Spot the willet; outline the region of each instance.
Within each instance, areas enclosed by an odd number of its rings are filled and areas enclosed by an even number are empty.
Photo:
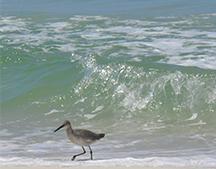
[[[88,146],[88,147],[90,151],[91,156],[91,160],[93,160],[93,153],[91,148],[90,145],[91,144],[100,139],[104,137],[106,135],[102,133],[101,134],[97,134],[91,131],[83,129],[73,129],[71,126],[71,125],[70,121],[66,120],[62,125],[55,130],[53,131],[55,132],[64,127],[66,127],[66,130],[67,136],[71,142],[81,146],[83,150],[83,152],[78,154],[74,155],[71,160],[73,161],[78,156],[82,155],[86,153],[84,146]]]

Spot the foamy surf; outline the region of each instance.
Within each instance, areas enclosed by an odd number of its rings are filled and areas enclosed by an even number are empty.
[[[28,51],[29,49],[22,45],[28,43],[32,47],[38,47],[46,53],[49,53],[54,50],[62,52],[68,52],[75,54],[77,50],[82,50],[83,46],[78,44],[78,40],[82,39],[88,42],[87,46],[91,45],[91,52],[100,55],[105,52],[109,55],[109,51],[114,51],[110,56],[120,55],[124,55],[129,57],[141,59],[138,55],[144,54],[149,57],[162,56],[157,62],[185,66],[193,66],[206,69],[211,69],[215,70],[215,52],[214,48],[216,44],[216,35],[213,25],[204,26],[201,24],[213,19],[214,19],[215,15],[201,15],[199,16],[193,16],[186,18],[180,18],[175,17],[171,19],[167,18],[161,18],[157,20],[121,20],[107,17],[93,16],[75,16],[63,22],[51,22],[49,21],[44,24],[36,24],[29,18],[26,19],[14,17],[1,17],[1,24],[0,31],[2,34],[0,38],[5,44],[18,45],[20,49]],[[37,27],[38,33],[32,33],[33,27]],[[115,47],[111,44],[114,44],[121,49],[115,52]],[[200,19],[200,24],[196,25],[196,20]],[[55,44],[50,46],[46,43],[51,42]],[[121,39],[127,39],[127,42],[122,42]],[[190,25],[197,26],[194,30]],[[83,24],[83,27],[78,27],[79,24]],[[92,24],[92,22],[97,22],[100,24]],[[103,24],[103,28],[101,28],[101,24]]]

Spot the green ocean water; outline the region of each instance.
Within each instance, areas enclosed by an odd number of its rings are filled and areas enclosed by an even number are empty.
[[[17,160],[28,158],[45,159],[49,161],[60,157],[60,162],[65,160],[60,156],[70,155],[80,149],[68,144],[62,132],[56,135],[51,132],[66,119],[70,120],[73,126],[80,128],[88,128],[98,132],[106,132],[106,138],[95,146],[97,152],[96,157],[100,159],[121,158],[142,158],[155,157],[159,158],[166,164],[163,158],[170,157],[177,157],[187,165],[188,159],[194,159],[194,163],[204,165],[215,165],[216,145],[216,114],[216,14],[200,14],[188,16],[156,17],[141,19],[129,19],[106,16],[73,15],[69,17],[48,17],[40,18],[21,16],[0,16],[0,65],[1,69],[0,90],[1,94],[0,131],[1,143],[0,153],[1,161],[11,163]]]

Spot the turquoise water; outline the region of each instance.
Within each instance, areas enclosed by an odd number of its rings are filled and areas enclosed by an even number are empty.
[[[66,119],[70,120],[75,128],[87,128],[97,132],[105,132],[107,137],[92,146],[97,162],[136,163],[143,165],[189,165],[216,166],[216,122],[216,13],[212,7],[215,1],[197,1],[184,2],[174,1],[155,1],[155,3],[148,1],[125,2],[121,1],[115,4],[107,2],[103,3],[95,1],[85,3],[81,1],[66,1],[61,3],[56,1],[48,2],[23,1],[12,3],[8,1],[1,1],[0,34],[0,63],[1,67],[0,100],[1,105],[0,120],[0,158],[1,164],[29,164],[33,163],[48,164],[65,164],[73,155],[80,151],[80,148],[68,142],[62,130],[54,134],[53,130],[61,124]],[[118,11],[116,5],[122,6]]]

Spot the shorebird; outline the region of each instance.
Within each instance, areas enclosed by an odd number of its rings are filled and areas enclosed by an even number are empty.
[[[93,153],[91,148],[90,145],[91,144],[100,139],[104,137],[106,135],[102,133],[98,134],[97,134],[89,130],[81,129],[73,129],[71,126],[71,125],[70,121],[66,120],[62,125],[55,130],[53,131],[55,132],[64,127],[66,127],[66,133],[69,140],[73,143],[81,146],[83,150],[83,152],[78,154],[74,155],[71,160],[73,161],[78,156],[82,155],[86,153],[84,146],[88,146],[89,150],[90,150],[91,160],[93,160]]]

